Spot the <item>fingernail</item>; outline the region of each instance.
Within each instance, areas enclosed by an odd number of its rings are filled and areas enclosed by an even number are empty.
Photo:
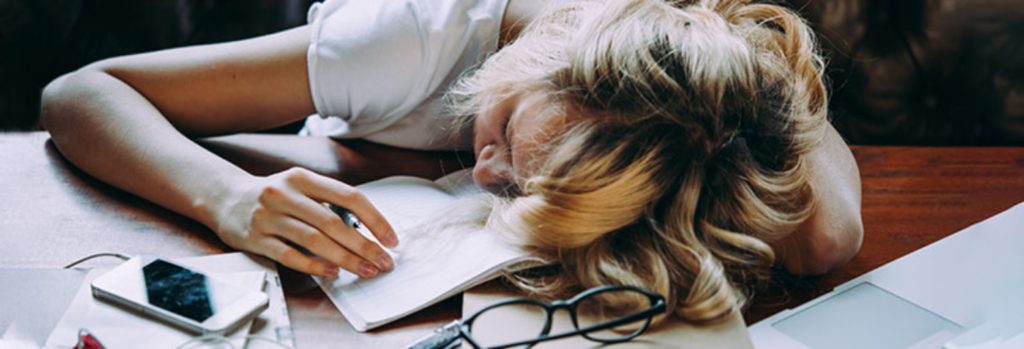
[[[323,264],[321,273],[323,276],[332,277],[337,276],[338,272],[338,268],[337,266],[329,265],[324,265]]]
[[[360,263],[360,275],[364,278],[371,278],[375,276],[379,273],[378,269],[373,266],[369,263],[365,261]]]
[[[390,257],[386,254],[381,254],[383,255],[378,256],[377,261],[382,270],[387,271],[391,270],[393,267],[393,262],[392,262]]]
[[[398,241],[397,236],[394,231],[391,231],[387,236],[386,241],[384,242],[387,247],[393,247],[397,245]]]

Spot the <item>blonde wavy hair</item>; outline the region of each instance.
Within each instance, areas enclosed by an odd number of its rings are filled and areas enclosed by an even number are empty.
[[[798,15],[781,6],[738,0],[664,1],[658,0],[612,0],[604,1],[577,1],[550,10],[526,28],[520,37],[488,59],[480,68],[461,80],[448,96],[455,111],[468,116],[514,93],[543,93],[564,110],[582,110],[585,116],[558,139],[532,175],[522,180],[521,195],[495,204],[486,221],[487,226],[521,238],[528,248],[561,264],[561,272],[550,276],[519,276],[519,285],[544,296],[561,296],[601,284],[625,284],[645,287],[666,296],[669,309],[684,319],[696,322],[713,321],[744,305],[754,285],[764,280],[775,257],[768,243],[790,234],[809,216],[814,205],[806,154],[823,135],[827,100],[820,57],[816,52],[811,31]],[[639,299],[604,299],[612,307],[628,307]]]

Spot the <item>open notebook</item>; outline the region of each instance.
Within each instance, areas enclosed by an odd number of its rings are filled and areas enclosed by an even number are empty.
[[[356,330],[365,331],[389,323],[503,274],[545,264],[542,259],[534,257],[495,233],[479,230],[455,229],[449,230],[424,228],[439,225],[432,223],[454,212],[452,205],[460,198],[476,195],[482,192],[473,182],[469,171],[465,170],[444,177],[435,182],[415,177],[391,177],[358,186],[390,222],[399,236],[400,244],[395,250],[390,251],[395,260],[394,270],[371,279],[359,279],[356,275],[342,270],[337,278],[315,277],[316,281],[340,311]],[[361,233],[369,235],[362,227]]]

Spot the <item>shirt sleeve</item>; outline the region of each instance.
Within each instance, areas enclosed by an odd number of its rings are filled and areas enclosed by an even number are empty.
[[[357,138],[382,130],[398,121],[447,84],[468,65],[475,65],[496,47],[500,24],[507,0],[329,0],[311,7],[308,16],[311,28],[311,42],[307,53],[309,80],[314,106],[321,117],[336,116],[342,120],[344,137]]]

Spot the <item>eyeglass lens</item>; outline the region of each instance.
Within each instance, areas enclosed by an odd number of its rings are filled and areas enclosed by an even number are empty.
[[[473,338],[481,345],[485,347],[492,347],[504,344],[535,339],[542,335],[546,322],[546,309],[539,304],[523,302],[510,304],[493,308],[480,314],[473,322],[470,328]]]
[[[542,335],[546,324],[547,309],[538,303],[519,302],[492,308],[478,315],[469,328],[472,337],[483,347],[495,347],[510,343],[534,340]],[[579,300],[575,307],[575,324],[570,313],[566,311],[556,311],[553,315],[553,326],[547,334],[552,335],[582,330],[631,316],[649,310],[653,305],[645,294],[630,289],[619,289],[595,293]],[[588,339],[604,342],[621,340],[637,335],[651,319],[647,317],[612,328],[584,334]]]
[[[631,290],[611,290],[593,294],[580,300],[577,304],[576,313],[577,326],[580,331],[588,328],[615,321],[646,311],[653,306],[649,298],[644,294]],[[639,321],[634,321],[606,329],[582,334],[588,338],[598,341],[614,341],[633,336],[643,329],[651,317],[647,317]]]

